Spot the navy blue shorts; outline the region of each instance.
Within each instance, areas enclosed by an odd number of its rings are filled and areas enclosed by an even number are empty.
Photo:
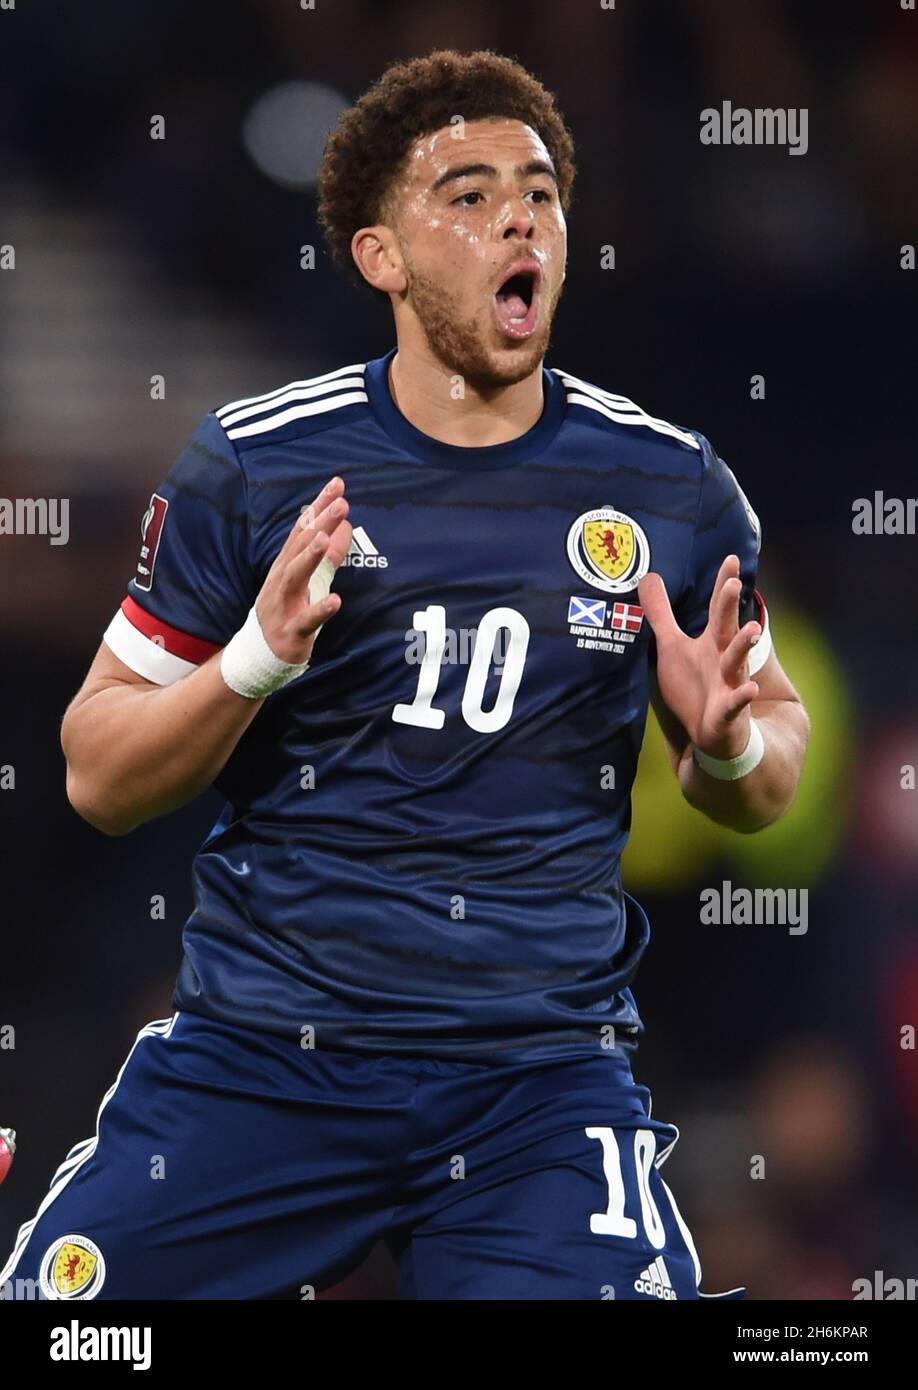
[[[401,1297],[411,1299],[696,1299],[701,1275],[694,1244],[659,1170],[679,1136],[675,1127],[650,1118],[650,1092],[636,1083],[622,1054],[504,1066],[307,1051],[278,1038],[182,1013],[143,1029],[101,1107],[96,1136],[75,1146],[59,1169],[35,1218],[23,1226],[0,1279],[3,1297],[17,1299],[245,1299],[313,1296],[355,1268],[379,1239],[387,1242],[397,1262]]]

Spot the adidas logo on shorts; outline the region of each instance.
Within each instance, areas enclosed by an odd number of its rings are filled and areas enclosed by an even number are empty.
[[[668,1301],[676,1300],[677,1296],[672,1286],[663,1258],[659,1257],[634,1281],[634,1287],[637,1292]]]
[[[342,563],[342,567],[386,568],[388,564],[388,558],[378,552],[363,527],[356,527],[353,532],[350,548]]]

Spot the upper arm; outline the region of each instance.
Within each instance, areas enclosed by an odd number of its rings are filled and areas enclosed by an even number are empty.
[[[64,716],[64,726],[73,714],[94,695],[105,689],[119,685],[133,686],[139,689],[150,690],[158,688],[156,684],[146,679],[117,657],[103,639],[80,687],[71,701]]]
[[[236,453],[214,413],[209,411],[179,455],[170,472],[152,496],[141,523],[141,546],[136,572],[127,585],[127,593],[108,626],[89,677],[134,682],[136,677],[155,686],[170,685],[193,671],[227,643],[244,622],[258,588],[249,560],[247,485]]]
[[[109,624],[84,681],[65,714],[64,725],[93,696],[118,684],[146,691],[169,685],[189,674],[223,646],[241,624],[252,600],[252,582],[248,564],[246,486],[236,454],[214,412],[208,412],[177,458],[168,476],[153,494],[141,522],[141,545],[136,572],[127,585],[127,593]]]

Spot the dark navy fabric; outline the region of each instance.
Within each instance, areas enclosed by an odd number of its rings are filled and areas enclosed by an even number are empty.
[[[617,652],[579,641],[569,622],[572,601],[591,600],[637,605],[637,592],[605,593],[578,574],[567,552],[570,529],[589,510],[608,506],[636,522],[647,538],[650,568],[663,574],[678,618],[693,635],[703,630],[713,579],[728,552],[741,556],[745,610],[756,579],[757,529],[734,477],[703,436],[642,417],[634,406],[555,370],[543,371],[544,410],[531,431],[508,443],[474,450],[439,443],[415,429],[397,410],[387,385],[392,355],[206,418],[158,491],[168,502],[150,591],[129,585],[130,596],[154,617],[187,634],[222,646],[240,626],[297,515],[336,473],[346,480],[352,522],[369,544],[335,579],[344,607],[319,635],[309,671],[266,701],[216,782],[226,807],[194,860],[194,908],[183,934],[184,957],[174,998],[176,1008],[296,1039],[307,1031],[321,1050],[489,1061],[597,1055],[614,1030],[619,1046],[633,1048],[643,1029],[630,988],[650,935],[646,915],[622,889],[620,860],[630,829],[630,796],[648,709],[653,646],[647,622]],[[469,659],[440,665],[431,704],[440,726],[395,711],[416,708],[421,667],[407,658],[416,623],[437,612],[456,641],[490,623],[511,634],[505,663],[491,662],[476,693]],[[521,673],[510,669],[526,645]]]
[[[436,1059],[384,1058],[308,1050],[278,1037],[183,1014],[143,1029],[101,1111],[97,1138],[75,1146],[53,1181],[37,1220],[22,1227],[12,1259],[0,1275],[3,1298],[184,1299],[310,1298],[352,1270],[379,1239],[387,1241],[398,1263],[401,1297],[410,1299],[523,1298],[672,1301],[697,1298],[700,1275],[690,1238],[659,1170],[677,1137],[675,1128],[649,1116],[649,1091],[636,1083],[622,1053],[498,1066]]]

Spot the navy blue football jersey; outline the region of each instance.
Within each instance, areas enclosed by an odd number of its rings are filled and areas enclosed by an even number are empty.
[[[634,404],[560,370],[543,369],[544,408],[537,424],[514,441],[480,449],[449,446],[418,431],[397,409],[387,383],[392,353],[208,412],[144,513],[139,567],[104,640],[138,674],[160,685],[184,678],[239,630],[298,514],[335,474],[344,479],[355,534],[333,585],[344,603],[317,638],[308,671],[266,700],[215,783],[226,807],[193,861],[194,909],[185,926],[175,1008],[301,1040],[302,1046],[490,1062],[633,1048],[644,1029],[630,988],[649,937],[648,918],[621,886],[620,861],[630,827],[630,796],[648,709],[654,642],[638,601],[637,583],[651,569],[663,575],[680,626],[693,636],[703,631],[716,572],[729,552],[741,557],[744,617],[765,612],[755,594],[759,524],[735,477],[702,435],[649,416]],[[767,626],[751,665],[766,660]]]

